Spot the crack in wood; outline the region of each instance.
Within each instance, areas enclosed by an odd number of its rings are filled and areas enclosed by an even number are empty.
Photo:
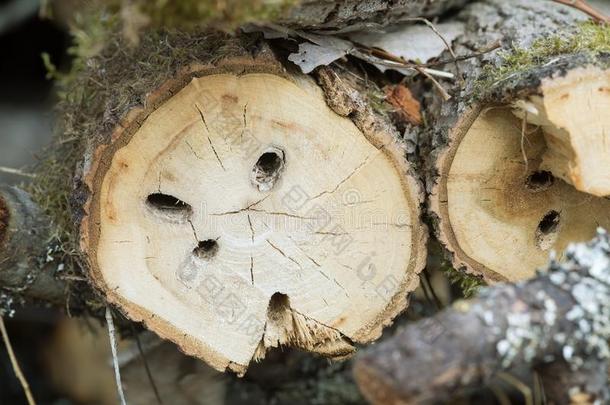
[[[207,133],[206,137],[211,148],[219,164],[223,170],[224,171],[226,171],[225,167],[216,150],[213,143],[210,138],[209,133],[210,135],[210,131],[209,129],[203,113],[199,107],[195,103],[195,107],[199,113],[202,122],[207,131]]]
[[[291,257],[285,254],[281,249],[276,246],[271,242],[267,239],[266,238],[267,243],[275,250],[278,252],[287,259],[296,264],[301,270],[301,271],[305,271],[304,270],[301,264]]]
[[[362,162],[355,168],[342,180],[331,190],[322,191],[322,192],[311,198],[307,201],[312,201],[324,195],[328,194],[332,194],[337,191],[340,187],[359,171],[369,160],[372,156],[376,154],[377,153],[374,153],[366,157],[363,162]]]

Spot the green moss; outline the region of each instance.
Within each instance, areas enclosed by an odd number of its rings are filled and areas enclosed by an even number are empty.
[[[296,0],[252,0],[245,2],[241,0],[227,0],[223,1],[213,0],[182,0],[178,1],[170,0],[140,0],[138,4],[142,13],[150,18],[150,22],[153,27],[172,28],[178,28],[182,30],[196,29],[222,22],[223,27],[234,28],[244,23],[256,21],[269,21],[278,19],[288,8],[294,4]]]
[[[387,97],[385,93],[378,85],[373,82],[369,82],[365,88],[367,101],[373,111],[378,115],[389,118],[390,115],[393,110],[392,107],[386,100]]]
[[[500,53],[503,62],[498,66],[486,66],[481,79],[477,86],[479,90],[487,89],[502,81],[507,79],[518,73],[546,64],[554,58],[562,55],[581,54],[589,54],[594,56],[604,52],[610,53],[610,24],[601,25],[588,21],[579,24],[575,27],[552,36],[539,38],[528,48],[516,48]]]
[[[486,285],[484,281],[480,278],[463,272],[455,269],[450,266],[445,266],[441,269],[451,284],[457,285],[460,289],[465,299],[472,297],[477,294],[479,288]]]

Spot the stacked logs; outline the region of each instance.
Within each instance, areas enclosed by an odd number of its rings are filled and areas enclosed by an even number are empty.
[[[440,59],[456,81],[418,83],[346,58],[303,75],[285,56],[307,35],[264,38],[260,33],[170,32],[154,29],[142,35],[134,48],[114,26],[107,35],[105,48],[67,82],[61,107],[63,121],[55,143],[38,166],[30,195],[19,189],[0,189],[0,274],[5,310],[15,297],[62,304],[73,295],[65,283],[77,284],[80,298],[72,301],[72,310],[96,313],[107,304],[217,369],[243,375],[251,362],[262,359],[271,347],[291,346],[338,359],[351,355],[357,346],[373,342],[406,306],[426,261],[427,222],[455,268],[492,282],[525,280],[544,264],[551,250],[563,251],[570,242],[589,240],[599,226],[610,228],[608,161],[610,86],[607,28],[581,22],[583,16],[548,2],[484,0],[467,5],[465,1],[383,2],[373,1],[293,2],[273,18],[276,25],[334,35],[426,17],[460,22],[463,29]],[[385,351],[415,339],[408,336],[364,357],[357,375],[373,401],[430,400],[438,391],[414,395],[402,390],[400,367],[385,361]],[[511,306],[533,287],[485,298],[484,306],[505,298],[492,317],[509,316]],[[551,288],[550,276],[531,283],[538,289]],[[558,317],[571,310],[572,302],[564,299]],[[393,57],[389,62],[411,68],[414,64]],[[499,44],[502,51],[478,52],[492,44]],[[366,50],[377,58],[391,56],[372,48]],[[409,82],[415,95],[404,98]],[[535,306],[526,296],[522,308]],[[412,103],[401,113],[401,103]],[[484,344],[499,346],[497,339]]]

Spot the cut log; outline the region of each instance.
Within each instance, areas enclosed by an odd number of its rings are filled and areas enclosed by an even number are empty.
[[[453,306],[432,317],[407,326],[390,339],[368,350],[356,361],[355,376],[366,397],[374,404],[422,404],[443,403],[465,389],[479,387],[498,374],[522,367],[532,367],[538,370],[545,386],[545,395],[549,404],[588,403],[608,403],[610,396],[608,380],[610,325],[610,242],[607,232],[600,230],[597,238],[587,244],[571,245],[566,254],[567,260],[563,263],[551,262],[547,269],[548,273],[519,284],[499,284],[485,290],[478,299],[457,302]]]
[[[356,346],[379,338],[382,328],[406,307],[408,294],[418,285],[418,274],[424,266],[426,230],[420,219],[421,192],[393,127],[368,107],[364,99],[332,70],[319,73],[320,86],[310,77],[285,70],[264,43],[247,38],[235,39],[222,35],[150,33],[137,48],[126,53],[120,42],[89,63],[90,68],[75,80],[70,90],[77,94],[65,101],[63,131],[71,140],[58,142],[56,155],[74,157],[65,166],[79,168],[74,176],[77,190],[67,190],[79,234],[82,269],[109,301],[130,317],[219,370],[244,373],[250,361],[261,359],[269,348],[288,345],[340,359],[354,351]],[[44,195],[55,182],[47,176],[38,188]]]
[[[558,28],[578,24],[577,19],[560,6],[543,1],[519,2],[519,6],[495,0],[486,0],[466,8],[458,19],[465,21],[468,31],[453,44],[459,54],[482,47],[501,38],[506,48],[504,53],[487,55],[483,60],[469,60],[461,65],[467,85],[462,94],[457,88],[453,101],[432,101],[438,108],[430,143],[433,150],[428,161],[430,198],[429,205],[437,236],[449,251],[454,267],[484,277],[488,282],[523,279],[534,275],[534,270],[544,264],[551,250],[563,251],[569,242],[588,240],[599,226],[610,227],[610,200],[578,191],[562,179],[566,176],[549,167],[549,157],[562,162],[562,167],[573,167],[567,151],[539,125],[530,125],[527,121],[514,114],[515,105],[535,108],[531,100],[543,100],[558,127],[566,128],[576,136],[585,132],[596,139],[585,148],[576,145],[581,154],[589,150],[588,160],[579,167],[595,168],[582,171],[594,176],[598,173],[607,176],[607,152],[604,156],[603,134],[610,133],[609,122],[603,113],[605,101],[610,58],[595,50],[594,33],[605,35],[607,27],[577,26],[572,30],[554,33]],[[552,102],[566,93],[566,83],[578,80],[577,88],[570,91],[568,99]],[[565,41],[553,50],[548,49],[554,41]],[[523,21],[527,21],[535,30],[523,29]],[[565,157],[557,158],[557,151],[562,151]],[[564,89],[558,97],[558,88]]]
[[[540,87],[541,95],[534,95],[525,100],[520,100],[515,103],[515,114],[533,125],[541,127],[546,143],[546,147],[539,169],[546,171],[572,185],[578,190],[601,197],[610,195],[610,105],[610,69],[605,70],[598,67],[573,69],[564,77],[545,79]]]

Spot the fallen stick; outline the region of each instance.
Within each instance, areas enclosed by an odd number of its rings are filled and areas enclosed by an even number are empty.
[[[28,403],[30,405],[36,405],[36,403],[28,382],[23,373],[20,366],[12,347],[6,328],[4,321],[4,315],[0,312],[0,335],[6,348],[13,370],[23,389]]]

